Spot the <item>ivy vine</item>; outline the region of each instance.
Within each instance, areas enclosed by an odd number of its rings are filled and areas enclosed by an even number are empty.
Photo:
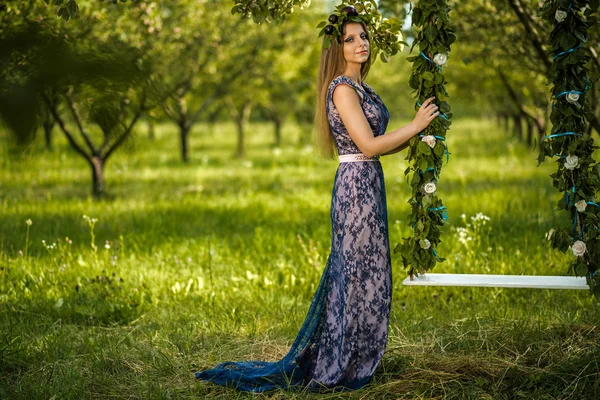
[[[446,142],[446,132],[450,128],[452,116],[451,108],[447,101],[449,96],[445,87],[446,81],[443,74],[443,68],[456,37],[449,16],[450,8],[445,0],[419,0],[412,12],[412,22],[417,32],[411,50],[418,46],[419,54],[408,58],[413,65],[409,83],[417,100],[415,109],[418,109],[426,98],[436,96],[434,101],[438,106],[441,114],[422,132],[410,140],[407,158],[409,165],[405,173],[409,178],[412,189],[412,196],[409,201],[412,208],[409,223],[414,232],[413,236],[406,238],[396,246],[394,251],[401,253],[403,263],[411,278],[430,270],[439,262],[444,261],[434,250],[440,242],[441,229],[446,219],[446,208],[437,193],[437,184],[440,177],[442,167],[447,160],[449,154]]]
[[[593,159],[593,151],[599,147],[594,144],[587,122],[592,116],[592,110],[587,99],[593,84],[598,78],[589,75],[587,65],[590,60],[590,54],[587,48],[589,26],[595,22],[594,15],[598,8],[600,1],[547,0],[540,10],[540,16],[554,26],[549,38],[550,50],[553,62],[548,74],[548,80],[551,84],[552,110],[550,117],[553,126],[551,134],[542,138],[538,165],[546,159],[556,157],[557,171],[551,175],[555,187],[563,194],[558,203],[558,208],[566,211],[569,215],[569,223],[565,226],[554,228],[548,233],[547,238],[553,247],[563,252],[571,251],[574,257],[569,266],[569,273],[586,278],[592,293],[600,299],[600,277],[598,273],[600,266],[600,206],[596,198],[600,184],[600,164]]]

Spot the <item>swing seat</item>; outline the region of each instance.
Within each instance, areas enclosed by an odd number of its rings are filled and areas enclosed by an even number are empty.
[[[518,288],[551,289],[564,289],[589,290],[585,277],[565,276],[544,276],[522,275],[499,275],[477,274],[458,274],[428,273],[412,279],[408,277],[403,281],[403,285],[410,286],[450,286],[483,287]]]

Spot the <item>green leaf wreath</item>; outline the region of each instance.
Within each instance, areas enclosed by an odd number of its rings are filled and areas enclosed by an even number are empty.
[[[417,100],[415,107],[417,110],[427,98],[435,96],[435,103],[439,106],[440,114],[423,132],[411,139],[407,156],[409,166],[405,172],[407,176],[413,173],[409,180],[412,187],[412,196],[408,202],[413,207],[409,223],[414,231],[414,235],[404,239],[403,243],[397,245],[394,252],[401,252],[403,263],[411,278],[416,274],[421,274],[432,269],[437,263],[445,260],[436,253],[435,247],[440,243],[441,228],[446,221],[446,209],[437,193],[437,184],[440,177],[442,167],[448,159],[449,154],[446,142],[446,133],[450,126],[452,117],[451,108],[447,101],[448,94],[444,86],[446,82],[443,73],[443,67],[446,63],[451,45],[456,39],[449,17],[450,8],[445,0],[420,0],[412,11],[412,20],[417,32],[411,51],[418,46],[419,54],[408,58],[413,65],[409,83]]]
[[[591,95],[591,87],[598,77],[589,77],[587,65],[590,59],[589,50],[587,46],[589,25],[596,22],[594,18],[599,6],[599,0],[589,1],[548,0],[540,10],[540,16],[554,26],[550,36],[550,50],[553,62],[548,75],[548,80],[552,85],[552,110],[550,118],[553,126],[551,133],[543,138],[540,145],[539,164],[547,158],[556,157],[557,172],[551,175],[554,186],[564,195],[558,202],[558,208],[569,212],[569,223],[565,226],[552,229],[547,236],[552,246],[563,252],[572,251],[574,258],[569,265],[569,273],[586,278],[592,293],[600,299],[600,277],[597,272],[600,267],[600,206],[596,198],[600,184],[600,165],[593,159],[593,151],[598,148],[591,137],[587,122],[592,112],[587,97]]]
[[[391,56],[396,55],[406,43],[402,39],[402,32],[401,34],[402,22],[397,18],[384,18],[379,11],[375,0],[365,0],[362,2],[350,2],[342,1],[340,5],[336,6],[335,11],[329,16],[327,21],[323,21],[316,26],[320,28],[319,37],[325,35],[323,42],[323,47],[327,48],[331,45],[331,40],[340,40],[342,33],[342,25],[346,22],[351,22],[364,23],[369,31],[371,46],[371,57],[374,62],[378,55],[383,62],[389,62]]]

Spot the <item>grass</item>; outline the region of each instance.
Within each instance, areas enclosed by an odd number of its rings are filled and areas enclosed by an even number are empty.
[[[447,399],[594,399],[600,397],[600,358],[599,303],[585,291],[468,288],[402,287],[405,276],[398,254],[393,256],[393,300],[388,351],[371,385],[355,392],[317,394],[280,391],[253,395],[194,381],[193,372],[223,361],[250,359],[275,360],[285,355],[307,311],[328,254],[330,242],[329,202],[336,163],[318,160],[311,148],[295,145],[299,127],[287,125],[282,148],[270,147],[270,126],[254,123],[249,130],[247,160],[234,160],[234,126],[223,123],[212,129],[199,125],[191,135],[192,160],[187,166],[179,162],[175,129],[169,125],[159,126],[156,141],[147,140],[142,131],[109,161],[106,172],[108,198],[97,202],[90,197],[90,170],[57,135],[56,151],[45,152],[39,143],[16,155],[3,137],[0,164],[0,398],[20,399],[195,398],[240,399],[252,398]],[[553,211],[559,196],[551,185],[552,162],[536,168],[536,154],[487,121],[457,120],[449,135],[450,163],[444,168],[438,190],[450,212],[444,240],[437,251],[447,260],[435,268],[437,272],[565,275],[568,256],[549,249],[543,235],[553,226],[567,223],[564,213]],[[411,233],[407,224],[409,188],[402,173],[406,167],[402,155],[384,158],[392,245]],[[490,222],[475,218],[479,212],[490,218]]]

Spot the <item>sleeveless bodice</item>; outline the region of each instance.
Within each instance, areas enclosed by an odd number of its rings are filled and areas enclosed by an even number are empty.
[[[363,83],[360,86],[345,76],[339,76],[333,80],[329,87],[326,103],[327,114],[331,130],[339,155],[360,153],[360,151],[351,138],[341,119],[338,111],[333,101],[333,93],[336,87],[340,84],[346,84],[353,88],[362,95],[361,106],[364,113],[375,136],[383,135],[386,131],[389,119],[389,112],[379,96],[367,84]]]

